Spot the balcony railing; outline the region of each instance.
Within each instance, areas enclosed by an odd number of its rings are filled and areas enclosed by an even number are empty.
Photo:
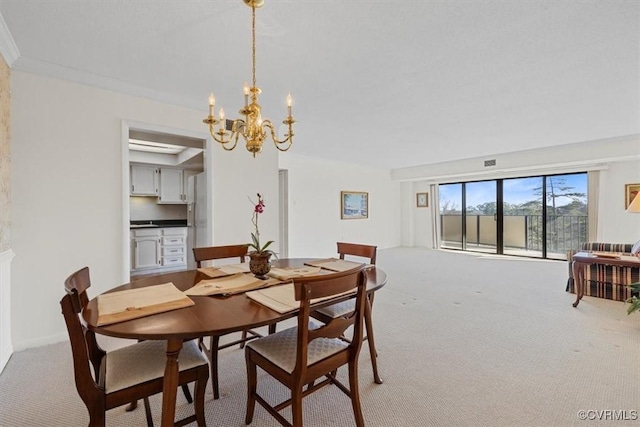
[[[588,217],[584,215],[547,215],[546,234],[547,253],[565,254],[567,250],[577,248],[588,239]],[[543,247],[543,215],[504,215],[503,245],[505,249],[541,252]],[[466,241],[467,245],[491,247],[496,245],[496,221],[494,215],[472,215],[466,214]],[[441,214],[441,239],[443,243],[459,247],[462,241],[462,226],[461,215],[449,214]]]

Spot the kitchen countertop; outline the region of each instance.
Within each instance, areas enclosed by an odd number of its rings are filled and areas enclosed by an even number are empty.
[[[160,228],[183,227],[187,227],[187,219],[183,220],[134,220],[130,221],[130,229]]]

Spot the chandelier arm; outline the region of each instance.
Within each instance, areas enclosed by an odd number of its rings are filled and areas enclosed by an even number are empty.
[[[239,133],[237,132],[231,132],[227,140],[224,138],[227,133],[223,131],[218,131],[219,138],[213,130],[213,126],[210,126],[210,133],[214,140],[219,143],[224,150],[229,151],[233,150],[237,145]],[[230,148],[228,145],[235,136],[235,140]]]
[[[232,127],[231,131],[233,135],[235,133],[240,134],[245,134],[246,126],[246,122],[242,119],[235,119],[232,124]]]
[[[217,136],[213,126],[211,124],[209,128],[210,134],[215,141],[221,144],[225,144],[229,142],[228,140],[226,141],[224,140],[224,136],[225,134],[220,135],[220,138]]]
[[[269,128],[271,135],[273,141],[276,148],[280,151],[287,151],[291,147],[293,142],[292,137],[293,139],[293,133],[291,128],[291,124],[289,124],[289,133],[286,134],[283,140],[278,139],[275,131],[273,123],[268,119],[263,121],[262,125],[263,129],[265,127]],[[283,145],[287,143],[286,148],[281,148],[281,145]]]

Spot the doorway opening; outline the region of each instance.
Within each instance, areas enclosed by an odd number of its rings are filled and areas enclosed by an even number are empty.
[[[211,205],[210,189],[211,185],[207,138],[201,134],[146,124],[123,122],[122,128],[123,172],[123,280],[128,281],[135,276],[181,270],[194,267],[192,247],[210,245]]]

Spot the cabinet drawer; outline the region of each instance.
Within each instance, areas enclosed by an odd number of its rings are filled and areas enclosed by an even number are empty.
[[[169,227],[167,228],[163,228],[162,231],[162,235],[165,236],[186,236],[187,234],[187,228],[185,227]]]
[[[174,246],[185,245],[185,240],[186,242],[185,236],[164,236],[166,237],[162,237],[162,245],[165,246]]]
[[[160,236],[160,231],[157,229],[152,229],[154,228],[150,229],[145,229],[131,230],[132,236],[135,237],[141,237],[156,236]]]
[[[184,246],[179,246],[171,247],[173,246],[169,246],[167,247],[163,247],[162,250],[162,255],[165,257],[169,257],[182,256],[185,254],[185,250]]]
[[[168,257],[163,257],[162,260],[162,265],[165,266],[169,266],[186,264],[186,261],[184,256],[170,256]]]

